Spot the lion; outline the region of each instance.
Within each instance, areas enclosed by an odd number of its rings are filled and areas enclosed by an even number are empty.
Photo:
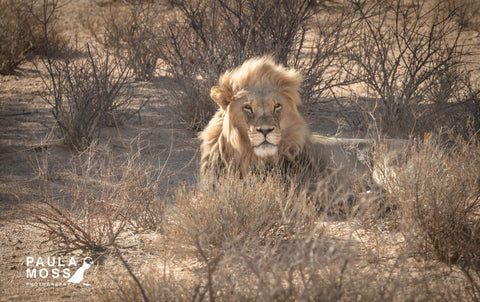
[[[351,166],[366,166],[357,162],[358,152],[340,146],[336,141],[312,135],[304,119],[297,108],[301,105],[300,90],[302,78],[298,72],[275,63],[271,57],[261,57],[248,60],[238,67],[223,74],[220,78],[217,86],[211,88],[211,98],[219,105],[219,109],[199,136],[201,140],[201,154],[200,175],[204,176],[212,172],[217,175],[222,171],[231,171],[246,175],[254,171],[261,171],[277,169],[289,180],[313,190],[310,186],[333,171],[344,170]]]
[[[248,60],[238,67],[225,73],[220,77],[218,85],[211,88],[211,97],[219,106],[218,110],[206,127],[199,136],[202,141],[201,148],[201,176],[212,170],[218,171],[225,168],[234,169],[244,175],[255,169],[259,169],[279,162],[294,163],[308,157],[306,153],[309,143],[309,132],[307,124],[296,107],[301,103],[299,91],[301,83],[301,76],[297,71],[278,65],[269,57],[262,57]]]
[[[201,152],[200,175],[205,176],[212,172],[217,176],[223,171],[233,171],[245,175],[255,171],[262,171],[276,169],[290,180],[305,187],[310,191],[318,191],[318,181],[334,174],[334,178],[329,177],[328,186],[337,186],[328,190],[339,193],[338,186],[347,187],[361,179],[366,183],[371,183],[373,166],[371,153],[372,141],[363,139],[344,139],[330,138],[311,134],[306,122],[299,112],[298,107],[301,103],[299,91],[302,79],[298,72],[275,63],[271,57],[260,57],[245,61],[241,66],[226,72],[220,77],[218,85],[211,88],[211,98],[219,106],[218,110],[205,128],[199,135],[201,142]]]

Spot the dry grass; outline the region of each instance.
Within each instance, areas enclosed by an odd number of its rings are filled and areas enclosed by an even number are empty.
[[[480,181],[478,171],[480,171],[480,146],[475,136],[469,141],[449,136],[427,135],[423,141],[415,144],[407,161],[398,171],[391,193],[398,201],[398,206],[402,216],[404,232],[408,242],[414,250],[418,251],[427,256],[433,255],[449,264],[459,264],[466,267],[477,267],[480,259],[480,215]]]
[[[378,220],[367,231],[361,227],[358,218],[349,217],[345,223],[351,225],[343,235],[329,229],[335,225],[326,213],[318,213],[315,207],[285,189],[280,176],[272,175],[250,175],[242,179],[229,174],[212,186],[201,186],[196,189],[181,188],[177,193],[171,221],[165,228],[170,238],[161,249],[173,249],[176,257],[193,257],[195,265],[183,264],[190,266],[189,273],[177,277],[171,268],[182,264],[165,261],[164,266],[170,269],[156,270],[140,276],[140,284],[147,300],[164,299],[202,301],[242,301],[246,300],[281,301],[349,301],[357,299],[371,301],[402,301],[410,299],[432,299],[444,301],[476,298],[478,294],[478,280],[464,264],[454,269],[432,263],[429,256],[422,262],[411,256],[421,246],[442,253],[448,248],[451,254],[453,246],[464,252],[461,263],[476,263],[474,246],[476,241],[459,234],[447,226],[452,221],[443,221],[426,199],[413,204],[397,191],[394,196],[401,196],[395,215],[387,216],[383,221],[393,220],[398,214],[401,218],[400,227],[406,239],[405,247],[402,234],[380,230],[384,227]],[[138,286],[125,280],[120,286],[122,290],[106,297],[107,301],[115,300],[132,301],[142,298]],[[478,238],[471,224],[463,221],[472,221],[470,207],[466,212],[460,202],[460,206],[448,208],[462,229],[470,225],[470,235]],[[422,172],[420,178],[408,178],[399,171],[395,180],[398,188],[407,188],[405,194],[416,195],[411,186],[414,180],[429,181],[432,177]],[[478,178],[470,179],[451,176],[451,188],[457,187],[477,190],[472,202],[478,201]],[[434,172],[425,168],[425,158],[415,159],[430,153],[420,147],[411,151],[408,167],[423,165],[425,173]],[[472,156],[471,149],[459,140],[452,146],[466,157]],[[433,233],[437,242],[441,237],[443,249],[439,251],[432,241],[422,242],[428,237],[425,232]],[[392,245],[394,236],[398,238],[396,245],[404,246],[392,253],[385,245]],[[419,223],[426,218],[418,216],[420,212],[430,218],[429,227]],[[449,162],[444,158],[436,158],[441,165],[456,162],[456,157]],[[447,190],[437,178],[433,177],[439,191]],[[435,155],[445,152],[444,146],[436,146]],[[421,240],[420,245],[412,245],[412,240]],[[441,229],[430,227],[439,223],[443,225]],[[432,147],[432,142],[427,140],[426,145]],[[477,167],[469,167],[472,173]],[[478,146],[474,150],[478,157]]]
[[[161,175],[161,170],[147,167],[141,157],[142,150],[130,145],[130,153],[122,158],[116,158],[109,152],[94,144],[82,153],[72,156],[71,167],[63,171],[56,171],[57,177],[63,180],[60,184],[52,181],[54,177],[46,175],[40,183],[41,199],[28,206],[26,210],[33,218],[33,222],[27,222],[32,225],[45,231],[48,236],[48,240],[56,244],[56,252],[64,254],[79,250],[88,255],[99,255],[105,253],[115,242],[120,234],[128,229],[136,231],[155,230],[159,229],[163,221],[164,209],[164,204],[159,201],[160,190],[157,185]],[[44,152],[43,157],[34,161],[42,164],[37,168],[43,171],[48,170],[49,160],[49,154]]]
[[[389,196],[398,209],[399,225],[405,238],[408,251],[414,255],[420,255],[425,259],[437,259],[449,265],[460,268],[471,284],[466,287],[468,299],[479,301],[480,281],[478,271],[480,256],[480,180],[478,171],[480,171],[480,147],[477,135],[471,136],[469,140],[454,136],[448,133],[439,134],[428,134],[422,139],[414,142],[404,158],[397,162],[398,166],[389,172]]]
[[[60,28],[56,23],[57,13],[59,5],[58,0],[1,0],[0,5],[0,75],[12,74],[16,68],[33,54],[47,54],[45,46],[47,38],[50,43],[51,51],[62,48],[65,44],[65,37]]]
[[[287,190],[280,176],[276,174],[258,175],[249,175],[243,178],[236,175],[225,174],[219,182],[213,181],[213,185],[201,187],[195,190],[188,190],[184,188],[177,192],[176,199],[176,208],[174,217],[176,238],[183,238],[188,244],[199,244],[203,247],[213,246],[222,249],[240,245],[244,247],[249,244],[275,244],[285,238],[290,238],[302,232],[308,232],[312,227],[316,213],[314,205],[295,195],[294,189]]]
[[[287,188],[282,177],[275,174],[239,176],[228,175],[191,188],[184,186],[179,188],[170,209],[165,213],[159,200],[159,190],[156,186],[159,174],[141,162],[141,150],[133,152],[117,165],[109,152],[92,149],[78,157],[73,169],[67,173],[68,187],[61,192],[63,196],[45,194],[46,202],[29,209],[36,219],[35,225],[47,231],[64,253],[79,249],[92,254],[106,253],[117,242],[119,233],[139,225],[145,214],[152,213],[156,219],[148,221],[166,236],[155,249],[160,261],[145,271],[133,270],[126,261],[122,261],[130,271],[128,275],[115,272],[124,278],[118,282],[119,290],[106,291],[105,301],[156,301],[160,300],[225,301],[263,300],[268,301],[347,301],[356,300],[379,301],[401,301],[412,299],[449,301],[453,300],[478,299],[479,288],[476,273],[478,262],[478,166],[480,151],[477,141],[466,142],[460,139],[441,140],[432,134],[416,145],[397,164],[396,174],[391,174],[389,195],[397,197],[395,214],[373,222],[365,229],[358,217],[348,217],[342,222],[331,221],[335,218],[319,211],[302,196],[297,196],[295,188]],[[387,226],[397,216],[401,233]],[[435,263],[435,258],[444,261],[450,266]],[[130,281],[129,276],[134,276],[138,282]],[[424,258],[415,258],[419,251]],[[50,170],[42,164],[43,171]],[[47,176],[44,180],[55,179]]]
[[[146,301],[170,300],[193,301],[340,301],[362,300],[369,301],[402,301],[412,299],[449,301],[465,299],[465,280],[453,282],[458,276],[458,270],[454,272],[445,267],[436,271],[432,270],[432,263],[416,261],[408,256],[409,252],[399,250],[393,255],[384,250],[386,244],[393,244],[388,238],[394,234],[370,230],[371,238],[351,219],[347,223],[351,225],[346,234],[340,234],[330,230],[335,224],[325,222],[318,216],[308,217],[296,214],[291,221],[296,228],[281,228],[284,223],[284,215],[276,215],[276,204],[264,197],[272,197],[272,179],[247,178],[245,182],[232,183],[227,180],[228,185],[219,190],[211,189],[203,193],[193,192],[187,196],[183,190],[177,194],[179,205],[169,227],[173,237],[160,248],[170,248],[171,242],[182,242],[175,245],[175,263],[165,260],[162,268],[138,275]],[[134,301],[142,299],[141,291],[133,281],[124,280],[119,283],[121,290],[106,294],[105,301]],[[188,273],[176,274],[178,266],[185,267]],[[183,263],[176,258],[189,259],[188,254],[196,260]],[[263,207],[269,209],[259,215],[258,210]],[[248,201],[253,197],[258,198],[254,204]],[[216,192],[212,197],[208,192]]]

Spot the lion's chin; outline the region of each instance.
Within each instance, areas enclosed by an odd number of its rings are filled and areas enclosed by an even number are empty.
[[[254,149],[254,154],[258,156],[259,157],[271,157],[277,155],[278,150],[278,146],[273,145],[268,143],[264,143],[252,149]]]

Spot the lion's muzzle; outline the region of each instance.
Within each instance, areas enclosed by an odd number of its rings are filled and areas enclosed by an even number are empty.
[[[278,151],[278,145],[280,141],[281,137],[280,131],[278,129],[271,127],[258,127],[249,132],[249,138],[255,154],[259,157],[269,157],[277,155]]]

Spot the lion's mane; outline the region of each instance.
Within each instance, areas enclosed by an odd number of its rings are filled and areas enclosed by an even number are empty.
[[[310,167],[309,142],[309,131],[306,123],[299,113],[297,107],[301,102],[299,92],[301,77],[295,70],[286,68],[274,63],[272,59],[268,57],[250,59],[235,69],[228,71],[220,77],[218,85],[211,89],[211,98],[219,105],[219,109],[206,127],[199,136],[202,141],[201,148],[201,175],[211,170],[217,171],[226,168],[233,168],[243,174],[269,163],[263,158],[258,157],[252,150],[244,125],[240,122],[242,113],[234,110],[231,105],[237,100],[239,95],[247,91],[271,90],[289,102],[287,108],[283,109],[281,118],[286,126],[281,131],[281,139],[275,161],[291,166],[301,162]]]

